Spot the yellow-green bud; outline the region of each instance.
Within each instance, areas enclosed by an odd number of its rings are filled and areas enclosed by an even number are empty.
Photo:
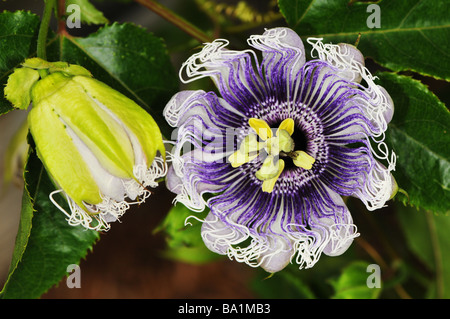
[[[58,205],[51,194],[51,200],[68,215],[70,224],[81,224],[86,227],[101,230],[109,228],[109,222],[117,220],[128,208],[130,203],[140,203],[151,194],[146,188],[158,186],[155,180],[165,175],[165,150],[159,128],[151,116],[133,101],[103,83],[92,78],[88,70],[76,65],[70,65],[64,62],[49,62],[36,58],[25,61],[22,69],[18,69],[11,75],[14,79],[16,72],[23,73],[21,70],[44,73],[44,77],[36,80],[26,88],[32,104],[28,119],[29,128],[35,142],[38,155],[45,167],[57,186],[67,197],[71,211],[69,214]],[[7,82],[9,97],[20,96],[21,88],[14,84],[18,81]],[[27,99],[9,99],[15,106],[23,109]],[[20,105],[13,101],[18,100]]]

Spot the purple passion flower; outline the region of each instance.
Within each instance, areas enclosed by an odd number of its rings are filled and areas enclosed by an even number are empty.
[[[371,211],[380,208],[395,194],[397,186],[391,173],[395,168],[395,154],[389,152],[384,141],[384,133],[393,115],[393,102],[385,89],[375,84],[374,78],[364,66],[364,57],[354,46],[346,44],[323,44],[320,39],[310,38],[306,41],[312,45],[311,55],[318,57],[306,63],[303,43],[295,32],[286,28],[275,28],[248,38],[248,44],[256,50],[235,51],[227,49],[228,41],[219,39],[205,45],[202,51],[191,56],[183,65],[180,71],[181,82],[187,83],[208,76],[212,78],[221,96],[200,90],[178,92],[169,102],[164,111],[165,119],[175,128],[173,138],[175,142],[170,155],[172,164],[168,171],[166,182],[169,189],[177,195],[175,199],[194,211],[202,211],[207,207],[209,212],[202,225],[202,237],[208,249],[254,267],[261,267],[269,272],[281,271],[288,263],[297,262],[300,268],[311,268],[318,260],[322,252],[330,256],[337,256],[345,252],[358,234],[342,196],[358,197]]]

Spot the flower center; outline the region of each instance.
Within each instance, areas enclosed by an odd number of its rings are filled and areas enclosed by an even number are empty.
[[[265,158],[261,167],[255,174],[256,178],[263,181],[262,190],[269,193],[273,191],[275,184],[285,167],[285,163],[282,157],[289,157],[297,167],[309,170],[316,160],[304,151],[300,150],[295,151],[295,144],[292,135],[294,132],[294,120],[290,118],[283,120],[276,131],[275,136],[273,134],[273,130],[264,120],[252,118],[249,121],[249,125],[255,132],[247,135],[241,143],[238,150],[228,157],[229,161],[234,168],[238,167],[253,160],[262,154]]]

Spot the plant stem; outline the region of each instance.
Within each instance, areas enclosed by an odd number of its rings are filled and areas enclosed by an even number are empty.
[[[381,256],[368,242],[361,238],[358,238],[357,242],[375,262],[383,268],[388,270],[388,272],[393,272],[390,268],[387,263]],[[403,299],[411,299],[411,297],[405,290],[401,284],[395,284],[394,289],[399,296]]]
[[[442,259],[441,250],[439,246],[439,240],[437,236],[436,230],[436,226],[431,212],[426,212],[426,219],[430,233],[431,242],[433,251],[435,265],[436,281],[435,279],[436,285],[436,294],[438,299],[442,299],[444,291],[443,280],[443,276]]]
[[[47,58],[46,54],[46,50],[47,36],[50,22],[53,8],[56,0],[46,0],[43,15],[42,17],[38,35],[37,46],[37,57],[46,60]]]
[[[59,35],[68,36],[68,34],[66,28],[66,21],[64,17],[66,8],[65,0],[58,0],[57,6],[58,6],[57,10],[57,14],[58,26],[57,32]]]
[[[197,40],[202,43],[213,41],[209,36],[199,29],[181,17],[177,15],[167,8],[156,2],[152,0],[136,0],[134,1],[141,4],[160,16],[176,26],[189,35]]]
[[[239,33],[244,32],[251,29],[263,26],[263,25],[267,25],[275,21],[280,20],[283,18],[282,14],[277,14],[272,17],[262,22],[249,22],[236,25],[229,26],[224,28],[224,32],[229,33]]]

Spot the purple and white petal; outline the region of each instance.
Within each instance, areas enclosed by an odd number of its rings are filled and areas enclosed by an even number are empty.
[[[393,103],[386,91],[374,83],[375,78],[367,69],[364,65],[364,60],[358,50],[353,46],[346,44],[332,45],[334,44],[325,44],[318,38],[309,38],[307,41],[313,46],[312,55],[317,54],[320,60],[326,61],[329,65],[335,67],[337,70],[336,74],[356,84],[360,82],[360,78],[366,85],[366,87],[359,86],[360,89],[363,90],[370,99],[360,99],[358,104],[364,113],[371,121],[375,128],[372,132],[374,136],[379,136],[386,130],[389,118],[393,115]]]
[[[284,89],[287,99],[290,100],[290,96],[294,90],[294,80],[298,77],[298,73],[305,63],[305,54],[303,42],[297,34],[290,29],[281,27],[267,30],[261,35],[252,35],[248,40],[249,45],[262,52],[263,59],[260,66],[261,70],[260,73],[264,74],[268,93],[275,95],[281,93],[279,89]]]

